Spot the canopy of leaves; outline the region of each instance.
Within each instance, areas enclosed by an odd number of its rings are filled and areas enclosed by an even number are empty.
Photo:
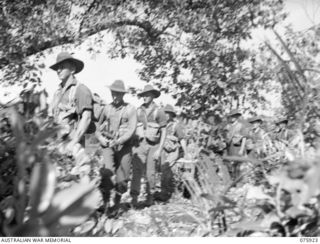
[[[3,20],[0,24],[0,68],[10,71],[6,73],[6,81],[14,83],[20,81],[40,82],[30,70],[36,70],[40,68],[26,63],[27,57],[59,45],[68,44],[79,44],[89,36],[94,34],[101,33],[105,30],[113,32],[116,38],[114,45],[109,51],[111,57],[124,57],[128,54],[133,55],[136,60],[144,65],[141,75],[143,80],[156,82],[162,90],[172,92],[180,105],[189,107],[196,101],[206,109],[216,109],[219,114],[217,103],[221,107],[232,104],[239,106],[246,98],[239,95],[245,91],[252,98],[259,96],[253,85],[246,90],[247,85],[258,79],[261,75],[255,70],[254,60],[249,52],[240,48],[240,41],[250,38],[251,29],[261,26],[265,28],[272,28],[286,16],[282,11],[283,1],[269,0],[265,1],[255,0],[229,0],[225,1],[183,0],[143,1],[145,0],[123,1],[84,0],[78,1],[29,0],[17,1],[4,0],[0,8],[0,13]],[[100,43],[103,35],[98,35],[95,40],[96,44]],[[191,75],[183,78],[185,71]]]
[[[319,116],[319,78],[320,70],[318,69],[319,51],[319,44],[317,40],[319,37],[319,26],[315,26],[306,31],[298,32],[294,32],[291,28],[287,28],[283,36],[275,32],[278,42],[272,46],[268,41],[261,48],[257,66],[264,67],[264,74],[268,76],[270,80],[275,80],[282,88],[282,103],[285,109],[284,113],[290,118],[295,119],[306,134],[312,137],[318,137],[319,133],[319,126],[316,120]]]

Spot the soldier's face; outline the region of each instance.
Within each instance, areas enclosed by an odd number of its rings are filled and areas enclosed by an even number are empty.
[[[286,127],[286,123],[281,123],[277,126],[281,129],[282,129]]]
[[[144,103],[148,104],[152,102],[154,98],[154,94],[151,92],[147,92],[141,97],[143,97]]]
[[[113,97],[113,102],[114,104],[118,104],[122,103],[124,95],[125,94],[121,92],[111,91],[112,99]]]
[[[209,116],[207,120],[209,124],[213,125],[215,121],[214,116]]]
[[[75,70],[75,65],[74,67],[73,63],[67,61],[65,62],[60,63],[57,69],[57,73],[59,78],[62,82],[66,82],[69,78],[70,76],[74,74]]]
[[[256,121],[252,123],[253,128],[257,128],[260,127],[261,123],[258,121]]]

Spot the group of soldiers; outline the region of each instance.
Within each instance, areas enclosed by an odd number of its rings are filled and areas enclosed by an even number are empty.
[[[59,139],[69,141],[64,151],[76,153],[86,147],[85,135],[91,133],[100,143],[102,160],[101,175],[101,190],[103,197],[105,211],[111,215],[119,209],[122,195],[128,190],[128,182],[131,182],[130,187],[131,203],[132,207],[138,207],[142,176],[146,181],[146,200],[143,205],[151,206],[155,200],[168,200],[172,193],[170,168],[170,164],[178,159],[181,149],[185,151],[185,142],[182,128],[174,120],[176,114],[172,106],[168,105],[164,107],[158,106],[153,100],[160,96],[160,92],[149,84],[138,94],[143,100],[143,104],[137,109],[132,105],[124,101],[124,96],[127,92],[124,82],[116,79],[109,87],[113,100],[110,104],[106,104],[100,99],[93,95],[87,86],[77,81],[75,75],[83,69],[84,63],[66,52],[62,52],[57,57],[56,63],[49,67],[58,73],[57,74],[61,82],[59,88],[55,93],[50,108],[54,121],[62,128],[59,132]],[[161,191],[156,193],[156,169],[160,166],[163,177],[161,181]]]
[[[223,120],[217,121],[214,113],[209,113],[195,120],[184,118],[187,137],[187,146],[192,145],[197,148],[195,156],[205,154],[213,158],[219,157],[223,159],[228,169],[232,179],[237,179],[240,175],[240,168],[245,164],[240,161],[236,158],[247,158],[249,163],[251,158],[253,161],[260,160],[265,160],[284,156],[287,150],[295,154],[301,140],[301,135],[291,128],[288,118],[282,117],[275,121],[270,121],[260,116],[252,117],[248,119],[244,119],[241,112],[235,109],[230,111],[228,115]],[[196,111],[199,115],[203,112]],[[196,110],[201,108],[195,106]],[[188,152],[193,151],[188,148]]]
[[[123,100],[124,96],[127,92],[124,82],[116,79],[109,87],[113,101],[109,104],[105,104],[102,99],[91,93],[88,87],[78,81],[74,75],[83,70],[84,64],[81,60],[72,57],[68,52],[62,52],[57,57],[56,63],[49,67],[56,72],[61,82],[59,88],[54,95],[50,108],[55,122],[60,125],[59,138],[68,141],[66,151],[74,152],[76,147],[82,149],[86,148],[85,135],[92,133],[99,143],[101,150],[101,183],[100,187],[104,202],[104,210],[111,215],[118,211],[123,193],[128,192],[128,184],[130,180],[131,207],[139,207],[139,197],[141,189],[141,179],[145,177],[146,185],[146,199],[143,205],[150,206],[156,201],[167,201],[174,191],[172,167],[179,158],[191,158],[189,146],[195,143],[199,147],[215,153],[234,155],[259,154],[259,143],[267,141],[271,138],[261,127],[263,120],[257,117],[248,121],[252,125],[248,131],[241,121],[241,112],[232,110],[228,117],[229,121],[228,125],[222,128],[217,125],[211,115],[207,116],[206,129],[197,130],[198,135],[194,136],[195,128],[200,128],[198,121],[194,119],[195,125],[190,126],[186,114],[176,112],[171,105],[159,106],[153,101],[160,96],[160,91],[149,84],[137,95],[143,99],[143,104],[137,108]],[[286,126],[289,120],[283,119],[277,122],[277,128],[273,138],[284,142],[288,140],[289,134]],[[157,171],[161,171],[161,190],[156,192],[156,179]]]

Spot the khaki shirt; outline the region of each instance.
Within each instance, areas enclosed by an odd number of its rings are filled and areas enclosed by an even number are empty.
[[[56,116],[63,107],[71,107],[77,115],[81,117],[82,112],[87,109],[92,111],[93,105],[93,100],[92,95],[88,87],[83,84],[77,84],[78,82],[75,77],[71,76],[66,83],[64,88],[60,86],[56,92],[55,92],[51,106],[51,108],[53,111],[53,115]],[[75,87],[77,91],[72,91]]]
[[[123,144],[131,139],[134,134],[137,124],[137,115],[135,107],[130,104],[126,103],[118,107],[117,107],[112,103],[105,107],[104,111],[102,115],[101,121],[107,125],[101,129],[106,131],[112,138],[117,139],[120,144]],[[102,133],[105,131],[101,131]]]
[[[62,126],[65,127],[65,132],[62,132],[67,134],[76,128],[76,124],[81,118],[81,116],[84,110],[93,110],[93,102],[92,95],[89,89],[85,85],[79,84],[74,76],[70,76],[64,87],[60,86],[58,90],[55,93],[50,108],[55,121]]]
[[[246,137],[245,136],[244,126],[242,122],[236,121],[236,122],[232,124],[228,124],[226,127],[227,133],[227,140],[228,144],[238,145],[240,146],[242,138]]]
[[[137,110],[139,110],[138,115],[138,122],[141,122],[145,124],[144,126],[146,127],[146,124],[144,123],[150,122],[154,122],[158,124],[159,124],[160,127],[166,127],[167,123],[167,118],[163,109],[158,107],[153,101],[152,103],[147,109],[144,104]],[[145,117],[147,117],[147,121],[145,121]],[[155,112],[154,112],[156,109],[156,115]]]

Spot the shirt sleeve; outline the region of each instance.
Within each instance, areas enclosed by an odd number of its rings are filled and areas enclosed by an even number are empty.
[[[159,108],[161,109],[158,109],[156,116],[156,121],[159,125],[161,127],[166,127],[167,125],[167,118],[163,109]]]
[[[81,115],[82,114],[84,110],[93,110],[93,98],[91,92],[88,87],[82,84],[81,83],[78,87],[78,88],[75,95],[76,103],[77,113]]]
[[[185,133],[183,125],[180,123],[178,123],[175,129],[175,135],[179,138],[177,139],[181,140],[185,138]]]

